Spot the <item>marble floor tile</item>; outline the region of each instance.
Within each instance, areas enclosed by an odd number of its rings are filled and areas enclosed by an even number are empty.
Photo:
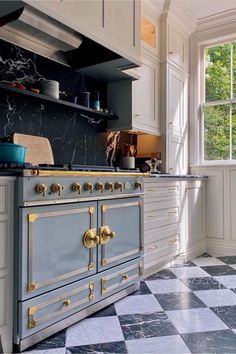
[[[236,269],[236,264],[230,264],[230,268],[231,267],[234,269]]]
[[[195,291],[194,293],[203,303],[209,307],[222,306],[231,306],[236,305],[236,294],[228,289],[220,289],[218,290],[211,290]]]
[[[236,269],[234,269],[231,267],[227,265],[222,265],[224,266],[210,266],[202,267],[202,269],[212,276],[221,276],[232,275],[236,275]]]
[[[182,334],[183,339],[192,353],[206,354],[211,353],[218,354],[216,353],[223,354],[236,354],[236,335],[230,330],[222,330],[220,331],[215,331],[200,333]]]
[[[169,279],[167,280],[156,280],[146,281],[146,283],[149,288],[153,294],[168,293],[173,292],[190,291],[188,287],[185,286],[181,280],[177,279]]]
[[[125,315],[119,316],[121,326],[124,336],[125,340],[130,340],[135,339],[146,338],[171,335],[178,334],[176,330],[172,324],[170,320],[164,312],[157,312],[155,313],[144,314],[134,315]]]
[[[96,312],[88,317],[88,318],[101,317],[112,316],[116,316],[116,312],[114,304],[113,304],[111,305],[110,305],[101,310]]]
[[[146,280],[153,280],[164,279],[162,280],[167,279],[175,279],[176,277],[171,270],[167,269],[164,269],[160,271],[156,273],[155,273],[152,275],[147,277]]]
[[[236,288],[236,275],[226,275],[224,276],[215,276],[214,279],[216,279],[216,280],[227,288],[231,289]]]
[[[140,284],[140,288],[136,291],[135,292],[128,295],[128,296],[137,295],[147,294],[151,294],[151,292],[149,288],[147,286],[145,282],[146,281],[141,281]]]
[[[65,347],[66,337],[66,330],[63,330],[48,338],[47,338],[43,341],[29,348],[27,351],[40,351],[57,348],[61,348]]]
[[[66,349],[65,347],[63,348],[56,348],[52,349],[38,350],[30,351],[24,352],[28,354],[34,353],[32,354],[66,354]]]
[[[178,268],[172,269],[172,271],[176,276],[176,277],[181,279],[182,278],[193,278],[208,277],[209,275],[205,271],[198,267],[186,267],[184,268]]]
[[[193,293],[191,292],[180,292],[178,293],[160,294],[156,294],[155,296],[160,304],[164,310],[168,311],[175,310],[180,310],[194,308],[203,308],[207,306]]]
[[[223,257],[216,257],[219,259],[223,262],[230,265],[233,264],[235,265],[236,263],[236,256],[225,256]]]
[[[232,330],[236,335],[236,329],[232,329]]]
[[[166,313],[175,327],[179,333],[188,333],[199,332],[219,330],[228,329],[224,322],[221,321],[210,309],[206,308],[199,308],[197,309],[178,310],[174,311],[166,311]]]
[[[220,284],[217,280],[211,277],[208,277],[204,278],[188,278],[190,279],[184,278],[180,280],[193,291],[201,290],[220,289],[226,288],[223,286],[225,285]]]
[[[82,345],[102,343],[111,342],[123,341],[124,339],[119,322],[118,317],[114,316],[108,316],[104,318],[102,317],[85,319],[72,326],[67,329],[66,336],[66,347],[80,346]]]
[[[170,268],[172,271],[172,268],[176,268],[187,267],[196,267],[197,265],[190,261],[186,262],[181,262],[183,263],[179,262],[175,262],[173,265],[171,264]]]
[[[226,325],[231,328],[236,328],[236,306],[224,306],[222,307],[211,307],[211,309]]]
[[[119,301],[115,303],[115,307],[117,315],[136,314],[148,313],[153,312],[163,311],[162,307],[160,305],[154,295],[150,294],[151,295],[135,295],[135,297],[130,296],[122,299]]]
[[[167,336],[151,338],[147,338],[135,340],[130,340],[126,341],[126,346],[129,354],[152,354],[150,353],[157,354],[186,354],[190,352],[180,335],[175,335],[173,336]]]
[[[195,259],[191,261],[198,266],[202,267],[203,266],[212,266],[225,265],[225,263],[224,263],[220,260],[214,257],[198,257],[200,258],[195,258]]]
[[[119,342],[104,343],[98,344],[94,344],[81,346],[71,347],[67,348],[67,353],[65,354],[81,354],[79,353],[84,354],[91,353],[95,354],[100,353],[106,354],[107,353],[118,353],[123,354],[127,353],[127,351],[126,346],[124,340]]]

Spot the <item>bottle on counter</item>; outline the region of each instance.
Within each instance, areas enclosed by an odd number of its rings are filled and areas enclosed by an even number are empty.
[[[96,98],[93,104],[93,108],[98,111],[100,111],[100,94],[97,90],[96,94]]]

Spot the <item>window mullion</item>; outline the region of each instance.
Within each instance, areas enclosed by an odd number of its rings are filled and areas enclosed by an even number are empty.
[[[233,42],[231,42],[231,74],[230,72],[231,78],[231,94],[230,92],[231,97],[230,108],[230,160],[232,160],[232,108],[233,92]]]

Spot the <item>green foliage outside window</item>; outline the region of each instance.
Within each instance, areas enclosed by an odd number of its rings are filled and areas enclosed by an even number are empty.
[[[236,95],[236,82],[234,85],[234,77],[236,74],[236,42],[230,42],[205,49],[205,99],[206,105],[204,107],[204,160],[221,160],[236,159],[236,105],[229,102],[224,104],[220,103],[220,101],[227,101],[234,98]],[[213,105],[208,105],[206,104],[214,101],[219,101],[219,104]],[[231,136],[230,133],[230,118],[232,123]],[[230,148],[232,145],[232,152],[230,152]]]

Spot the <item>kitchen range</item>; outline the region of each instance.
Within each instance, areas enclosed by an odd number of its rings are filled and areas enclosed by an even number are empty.
[[[17,175],[16,181],[15,240],[15,280],[14,343],[17,350],[22,350],[123,297],[137,289],[142,275],[143,231],[143,174],[133,171],[118,171],[113,168],[86,166],[58,166],[42,165],[37,167],[26,164],[22,166],[12,165],[2,165],[2,170]]]

